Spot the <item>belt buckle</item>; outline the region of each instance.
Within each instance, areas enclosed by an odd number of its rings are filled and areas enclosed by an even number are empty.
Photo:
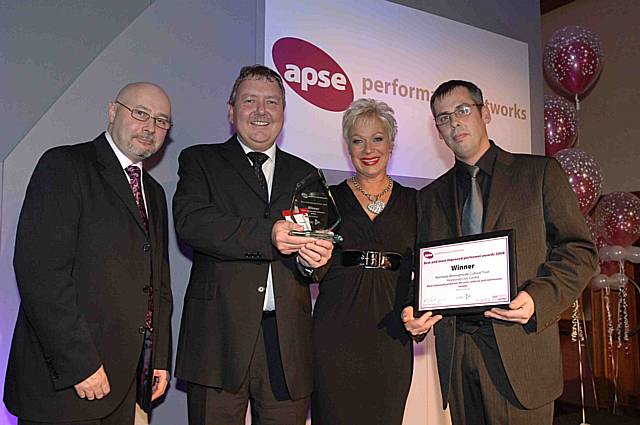
[[[382,253],[377,251],[363,251],[362,258],[364,268],[380,268],[382,261]]]

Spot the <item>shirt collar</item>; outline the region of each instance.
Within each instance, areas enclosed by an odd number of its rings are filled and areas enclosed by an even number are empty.
[[[135,163],[130,160],[117,146],[113,140],[112,137],[108,131],[106,131],[105,136],[110,146],[114,152],[123,170],[127,168],[128,166],[132,165],[136,166],[142,170],[143,169],[142,165],[142,161]]]
[[[498,150],[494,142],[490,139],[490,146],[480,159],[479,159],[475,165],[479,167],[481,171],[490,176],[493,174],[493,170],[495,161],[497,156]],[[459,171],[463,171],[468,174],[468,170],[471,166],[457,159],[455,161],[455,166]]]
[[[276,143],[273,143],[271,147],[270,147],[266,150],[262,152],[268,156],[271,161],[275,160],[276,151],[277,147],[276,148]],[[245,145],[238,134],[236,134],[236,137],[245,154],[249,154],[247,153],[252,152],[255,151]]]

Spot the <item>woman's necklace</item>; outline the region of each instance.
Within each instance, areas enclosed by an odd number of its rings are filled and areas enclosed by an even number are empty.
[[[381,192],[375,195],[370,194],[364,191],[356,179],[355,175],[351,176],[351,180],[355,188],[366,197],[370,201],[367,205],[367,209],[376,215],[382,212],[386,205],[383,201],[379,199],[381,197],[391,190],[393,181],[389,176],[387,176],[388,184],[386,188]]]

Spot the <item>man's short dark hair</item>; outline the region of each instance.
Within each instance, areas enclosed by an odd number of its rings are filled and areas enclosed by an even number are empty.
[[[430,100],[430,105],[432,113],[435,116],[434,104],[436,100],[448,95],[459,87],[465,87],[469,92],[474,102],[479,105],[484,105],[483,95],[481,89],[472,82],[461,80],[450,80],[439,85],[437,89],[433,93]]]
[[[251,79],[264,80],[277,83],[282,95],[283,107],[284,108],[286,102],[285,97],[285,89],[280,75],[276,72],[268,67],[258,64],[249,66],[245,66],[241,68],[239,75],[235,81],[230,96],[228,100],[228,104],[233,106],[235,104],[237,91],[239,86],[243,81]]]

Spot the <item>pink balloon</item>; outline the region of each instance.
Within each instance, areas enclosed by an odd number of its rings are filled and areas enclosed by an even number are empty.
[[[601,44],[597,36],[587,28],[576,26],[568,26],[555,31],[545,45],[543,61],[544,69],[547,78],[554,86],[571,95],[582,95],[594,84],[601,71],[603,63],[603,53]]]
[[[626,192],[615,192],[603,196],[598,205],[595,212],[596,224],[599,233],[608,245],[620,245],[624,247],[631,246],[640,236],[640,199],[634,195]]]
[[[560,164],[568,178],[572,188],[577,197],[582,214],[585,215],[595,206],[601,193],[602,185],[602,175],[600,167],[596,161],[582,150],[570,148],[559,151],[554,156]]]
[[[573,144],[577,135],[576,114],[575,106],[564,98],[557,96],[545,95],[544,100],[545,147],[545,155],[552,156],[557,152],[563,149],[570,148]]]

